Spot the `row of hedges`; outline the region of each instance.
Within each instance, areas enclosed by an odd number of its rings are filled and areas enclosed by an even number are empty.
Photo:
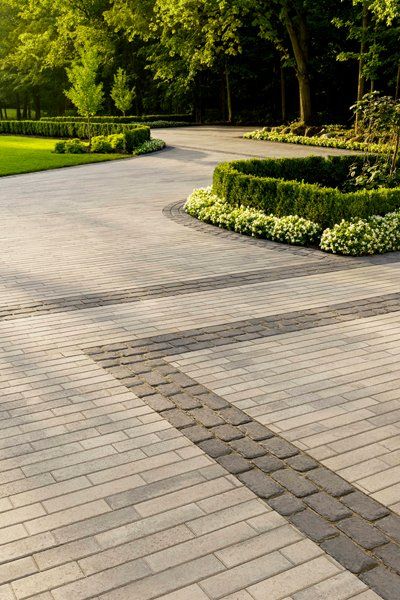
[[[72,138],[87,139],[87,127],[86,123],[78,122],[56,122],[27,120],[25,121],[0,121],[0,134],[17,134],[61,138]],[[138,145],[150,139],[150,130],[149,126],[118,123],[94,123],[92,126],[92,135],[110,135],[116,133],[132,132],[132,134],[135,138],[141,141],[134,145]]]
[[[95,116],[91,121],[99,123],[122,123],[126,124],[135,123],[143,123],[155,121],[189,123],[194,121],[192,115],[186,114],[154,114],[156,115],[126,116]],[[57,116],[53,117],[42,117],[41,121],[62,122],[82,122],[86,121],[86,117],[74,116]]]
[[[290,159],[242,160],[219,164],[214,172],[213,187],[214,193],[231,205],[254,208],[275,216],[296,215],[317,223],[324,227],[330,227],[344,219],[365,218],[375,215],[383,215],[400,208],[400,188],[382,188],[370,190],[360,190],[345,193],[339,190],[347,178],[350,164],[363,157],[337,156],[335,157],[311,157]]]
[[[286,134],[262,129],[251,132],[245,133],[243,137],[247,139],[253,139],[265,141],[279,142],[330,148],[345,149],[353,151],[359,151],[383,154],[388,153],[390,149],[388,145],[384,144],[370,143],[359,141],[348,140],[340,138],[317,136],[307,136],[292,134],[290,133]]]

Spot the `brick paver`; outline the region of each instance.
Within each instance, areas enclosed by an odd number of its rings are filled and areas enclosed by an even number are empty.
[[[169,206],[181,202],[194,186],[209,184],[214,163],[243,155],[308,155],[315,149],[242,141],[239,129],[185,128],[160,134],[172,145],[165,153],[126,161],[6,178],[0,180],[1,230],[0,311],[0,598],[54,600],[69,598],[196,600],[224,598],[233,600],[345,598],[398,598],[400,483],[397,364],[399,341],[398,256],[351,260],[265,242],[255,242],[205,227],[187,227],[188,221]]]

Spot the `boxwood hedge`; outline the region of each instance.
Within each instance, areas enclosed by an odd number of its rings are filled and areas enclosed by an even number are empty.
[[[364,218],[374,215],[382,215],[400,208],[400,188],[381,188],[373,190],[360,190],[345,193],[340,190],[348,175],[350,165],[356,161],[364,161],[363,157],[353,156],[312,157],[289,159],[264,159],[240,160],[218,165],[214,172],[213,187],[214,193],[232,205],[251,207],[277,216],[297,215],[315,222],[324,227],[330,227],[344,219],[350,219],[355,217]]]
[[[91,121],[101,123],[118,122],[127,124],[154,121],[184,122],[189,123],[193,121],[192,115],[186,114],[153,114],[155,115],[113,116],[95,116]],[[40,121],[61,122],[81,122],[86,120],[85,117],[77,116],[56,116],[52,117],[42,117]]]
[[[17,134],[61,138],[72,138],[87,139],[87,125],[83,122],[57,122],[28,120],[14,121],[11,120],[7,121],[0,121],[0,134]],[[129,133],[130,141],[135,147],[150,139],[150,127],[143,125],[137,125],[111,122],[113,123],[93,123],[92,128],[92,135],[96,136],[101,135],[110,135],[116,133]]]

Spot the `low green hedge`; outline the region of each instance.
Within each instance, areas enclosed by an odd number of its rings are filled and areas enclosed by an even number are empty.
[[[337,137],[309,136],[305,136],[288,133],[286,134],[263,129],[245,133],[243,137],[246,139],[253,139],[265,141],[288,143],[304,145],[342,149],[357,151],[362,151],[374,153],[381,153],[385,154],[389,151],[389,147],[385,144],[370,143],[359,141],[348,140]]]
[[[72,138],[87,139],[87,125],[83,122],[58,122],[26,120],[27,121],[0,121],[0,134],[16,134],[62,138]],[[122,123],[93,123],[92,128],[92,135],[109,135],[117,133],[124,133],[131,132],[132,139],[134,140],[134,147],[150,139],[150,128],[145,125],[130,125]]]
[[[363,157],[349,156],[312,157],[289,159],[263,159],[241,160],[218,165],[214,171],[213,188],[215,194],[233,206],[251,207],[277,216],[297,215],[326,227],[332,226],[344,219],[367,218],[373,215],[383,215],[400,208],[400,188],[381,188],[373,190],[360,190],[345,193],[339,190],[347,178],[350,165],[356,161],[362,161]]]
[[[167,122],[184,122],[189,123],[194,121],[192,115],[186,114],[153,114],[155,115],[113,116],[95,116],[91,121],[99,123],[122,123],[126,124],[156,121]],[[86,117],[76,116],[56,116],[52,117],[42,117],[40,121],[59,122],[82,122],[86,121]]]

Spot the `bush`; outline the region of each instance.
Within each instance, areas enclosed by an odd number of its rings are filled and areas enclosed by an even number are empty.
[[[345,193],[340,190],[347,178],[350,165],[358,161],[362,162],[364,157],[347,156],[313,157],[290,159],[241,160],[218,165],[214,172],[213,191],[229,205],[253,208],[276,216],[295,215],[317,223],[324,228],[332,226],[344,219],[367,218],[373,215],[382,215],[400,208],[400,188],[382,188],[370,190],[361,190]]]
[[[109,136],[96,136],[92,138],[91,153],[130,153],[141,154],[160,149],[166,145],[162,140],[146,140],[147,136],[147,128],[140,127],[135,129],[126,131],[120,134],[113,134]],[[88,151],[88,144],[77,139],[56,142],[54,151],[57,153],[80,153]]]
[[[322,235],[320,245],[321,249],[335,253],[358,256],[363,255],[370,255],[400,250],[400,212],[387,213],[384,217],[378,216],[374,216],[367,220],[359,219],[355,219],[351,221],[342,221],[331,228],[326,229]]]
[[[188,199],[185,205],[185,209],[188,214],[206,222],[238,232],[257,237],[300,245],[308,245],[316,243],[319,239],[321,229],[317,224],[297,216],[292,215],[280,218],[273,215],[267,215],[261,211],[249,208],[234,207],[222,201],[212,192],[211,187],[194,191]]]
[[[87,126],[85,122],[77,122],[65,121],[61,122],[43,121],[0,121],[0,134],[17,134],[39,136],[61,138],[72,138],[87,139]],[[126,124],[118,122],[112,122],[108,123],[94,123],[92,126],[92,132],[94,136],[109,135],[117,133],[136,132],[133,136],[140,141],[135,143],[133,147],[139,145],[145,141],[150,139],[150,128],[145,125]]]
[[[92,138],[91,148],[91,152],[96,153],[112,153],[113,151],[112,144],[110,138],[112,136],[96,136]]]
[[[166,145],[164,141],[160,139],[154,138],[150,140],[143,143],[143,144],[136,148],[134,152],[135,155],[140,155],[157,151],[163,149]]]
[[[65,153],[76,154],[82,154],[86,152],[87,151],[87,147],[85,143],[84,144],[81,140],[74,138],[76,139],[67,140],[64,142],[65,146]]]
[[[274,131],[270,131],[266,129],[262,129],[251,132],[245,133],[243,137],[247,139],[253,139],[267,141],[289,143],[313,146],[334,148],[358,151],[364,151],[374,153],[389,153],[389,146],[385,144],[381,144],[359,141],[345,139],[337,137],[329,137],[329,135],[314,136],[298,135],[291,133],[283,133]]]
[[[60,141],[56,142],[54,150],[55,153],[64,154],[66,151],[66,142],[64,141]]]

